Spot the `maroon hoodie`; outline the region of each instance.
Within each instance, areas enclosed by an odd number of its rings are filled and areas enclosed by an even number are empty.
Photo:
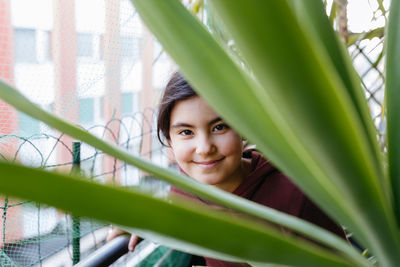
[[[345,234],[341,227],[333,221],[321,210],[302,193],[302,191],[268,161],[261,156],[257,151],[246,151],[243,156],[246,158],[251,158],[251,170],[249,176],[231,193],[277,210],[300,218],[313,223],[345,239]],[[227,262],[210,258],[206,258],[207,266],[218,267],[229,267],[250,266],[246,264]],[[178,194],[191,198],[200,199],[173,187],[171,187],[172,194]]]

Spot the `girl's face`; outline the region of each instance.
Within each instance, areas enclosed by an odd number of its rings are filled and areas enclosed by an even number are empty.
[[[195,96],[188,99],[177,102],[172,110],[170,120],[170,138],[169,142],[176,160],[181,169],[188,175],[200,182],[216,186],[223,190],[232,192],[243,180],[245,170],[248,164],[242,160],[242,151],[243,149],[242,138],[225,123],[213,109],[199,96]]]

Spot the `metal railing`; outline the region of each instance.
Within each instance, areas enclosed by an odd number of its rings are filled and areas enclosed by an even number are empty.
[[[122,235],[115,238],[91,254],[74,266],[79,267],[96,267],[109,266],[122,256],[128,252],[129,235]]]

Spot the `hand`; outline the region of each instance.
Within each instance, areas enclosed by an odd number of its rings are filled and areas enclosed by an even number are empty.
[[[108,242],[120,235],[126,234],[130,234],[116,227],[112,227],[111,225],[111,228],[110,228],[106,238],[106,242]]]
[[[140,239],[139,237],[133,234],[132,234],[129,241],[128,246],[128,250],[131,252],[133,252],[137,244],[139,243]]]
[[[108,242],[120,235],[126,234],[130,234],[129,233],[120,229],[116,227],[113,227],[109,232],[106,238],[106,242]],[[132,252],[133,252],[137,244],[139,243],[140,239],[139,237],[133,234],[132,233],[128,244],[128,250]]]

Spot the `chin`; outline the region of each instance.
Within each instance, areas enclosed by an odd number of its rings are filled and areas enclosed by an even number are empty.
[[[221,183],[221,179],[215,179],[215,177],[201,177],[197,178],[193,178],[199,182],[204,183],[202,184],[215,185]]]

